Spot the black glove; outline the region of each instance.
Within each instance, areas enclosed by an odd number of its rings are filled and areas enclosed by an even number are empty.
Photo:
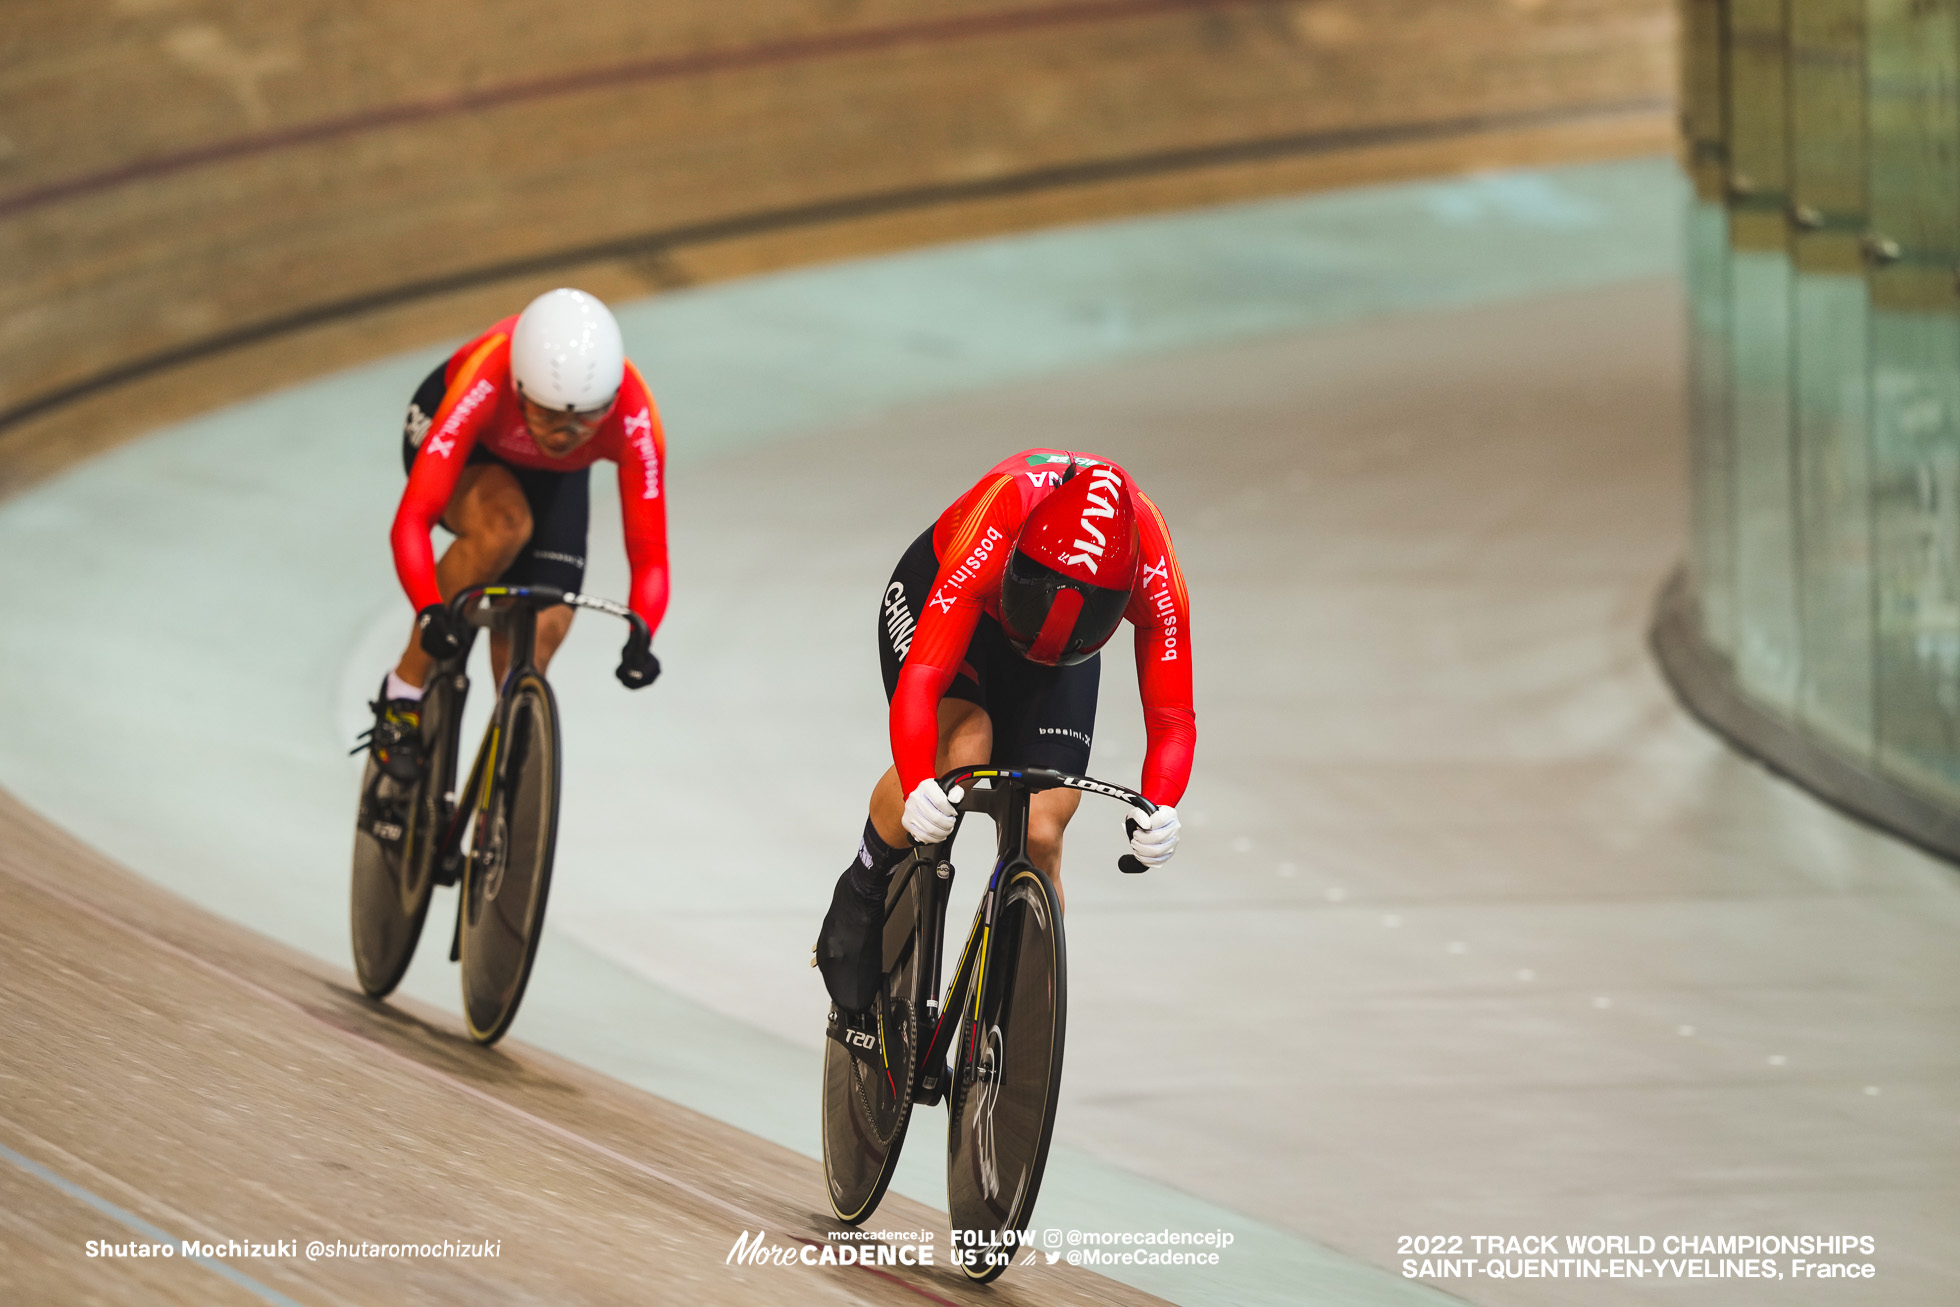
[[[419,611],[417,618],[420,646],[427,653],[438,660],[454,657],[463,650],[463,629],[445,604],[431,604]]]
[[[622,650],[620,663],[616,671],[616,678],[629,689],[639,689],[651,684],[660,676],[661,668],[659,661],[650,648],[650,644],[630,636]]]

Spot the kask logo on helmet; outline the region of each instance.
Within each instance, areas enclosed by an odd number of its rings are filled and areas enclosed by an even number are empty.
[[[1093,576],[1099,572],[1097,560],[1103,557],[1108,544],[1106,535],[1091,522],[1092,518],[1115,519],[1121,494],[1121,482],[1112,468],[1098,466],[1090,472],[1091,481],[1080,523],[1081,533],[1094,537],[1093,544],[1089,539],[1077,538],[1072,546],[1080,552],[1066,556],[1065,563],[1084,565]]]

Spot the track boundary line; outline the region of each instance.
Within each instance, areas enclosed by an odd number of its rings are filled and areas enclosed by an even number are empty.
[[[256,981],[232,971],[115,914],[16,868],[0,866],[11,878],[102,923],[125,932],[252,995],[298,1015],[370,1051],[375,1052],[420,1075],[495,1108],[556,1139],[695,1198],[747,1224],[753,1220],[759,1230],[766,1230],[769,1222],[654,1165],[635,1158],[512,1103],[444,1071],[421,1062]],[[847,1268],[876,1276],[943,1307],[961,1307],[931,1290],[876,1267],[855,1264]],[[827,1247],[827,1243],[785,1230],[785,1236],[808,1246]]]

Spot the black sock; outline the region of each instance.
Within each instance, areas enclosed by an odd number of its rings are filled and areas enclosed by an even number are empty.
[[[845,875],[855,891],[864,899],[882,901],[889,883],[893,869],[910,849],[901,847],[896,850],[884,842],[878,833],[873,822],[867,819],[858,853]]]

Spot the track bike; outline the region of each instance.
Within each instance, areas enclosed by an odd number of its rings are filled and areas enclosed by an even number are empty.
[[[829,1013],[823,1082],[823,1143],[826,1179],[833,1213],[846,1224],[860,1223],[873,1212],[890,1184],[914,1105],[948,1103],[948,1189],[954,1260],[972,1281],[990,1282],[1009,1264],[1030,1219],[1048,1154],[1060,1084],[1066,1021],[1066,953],[1061,911],[1053,886],[1027,853],[1029,802],[1033,794],[1063,787],[1104,795],[1150,813],[1155,805],[1125,787],[1045,769],[972,767],[939,778],[943,790],[964,786],[959,813],[986,812],[998,828],[995,865],[943,1000],[939,996],[946,910],[954,875],[950,854],[959,829],[943,844],[916,847],[894,871],[885,903],[883,978],[875,1001],[863,1014]],[[1127,853],[1118,868],[1133,875],[1147,868]]]
[[[382,999],[398,985],[414,954],[435,885],[462,885],[449,960],[460,961],[466,1025],[473,1040],[488,1046],[505,1034],[521,1002],[540,939],[554,860],[561,778],[559,714],[552,689],[534,660],[537,613],[558,604],[604,612],[630,623],[629,649],[651,645],[646,622],[619,603],[550,587],[485,585],[462,590],[447,603],[466,636],[460,653],[436,662],[427,681],[420,717],[425,764],[418,779],[404,783],[385,774],[370,756],[362,782],[352,861],[352,941],[358,981],[369,998]],[[508,669],[466,783],[456,787],[463,710],[470,684],[465,668],[477,629],[503,630],[509,637]]]

